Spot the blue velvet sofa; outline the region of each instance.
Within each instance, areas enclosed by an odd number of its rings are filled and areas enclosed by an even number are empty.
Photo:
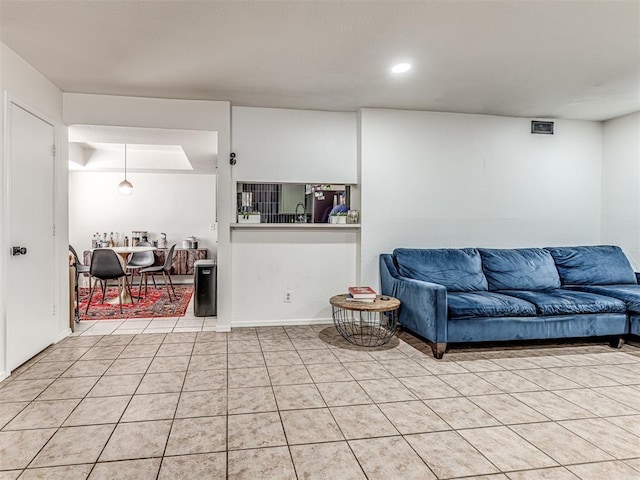
[[[431,342],[434,356],[441,359],[449,343],[547,339],[601,336],[614,337],[616,345],[621,345],[625,334],[640,334],[640,288],[638,278],[622,250],[615,246],[579,246],[517,249],[415,249],[397,248],[390,254],[380,254],[381,293],[401,299],[399,319],[401,325]]]

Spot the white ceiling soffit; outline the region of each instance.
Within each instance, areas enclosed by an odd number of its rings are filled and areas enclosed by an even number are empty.
[[[72,170],[93,171],[101,171],[122,170],[124,166],[124,144],[127,144],[127,170],[134,172],[178,173],[214,174],[216,170],[217,158],[217,132],[205,131],[140,128],[82,125],[69,126],[69,160],[75,165],[69,165]]]
[[[400,0],[342,1],[176,0],[154,1],[0,0],[0,39],[65,92],[73,92],[185,99],[229,100],[235,105],[355,111],[361,106],[517,116],[603,120],[640,110],[640,2],[636,0],[584,0],[562,1],[514,0],[406,1]],[[412,62],[413,68],[403,76],[390,76],[390,65],[401,61]]]
[[[152,145],[126,144],[126,150],[127,170],[133,172],[164,171],[192,171],[193,169],[182,147],[178,145]],[[75,155],[70,155],[69,160],[79,166],[85,171],[119,171],[123,169],[125,157],[125,144],[99,143],[75,143],[81,150],[78,162]]]

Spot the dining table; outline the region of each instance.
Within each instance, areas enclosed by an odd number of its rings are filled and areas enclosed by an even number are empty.
[[[149,251],[153,251],[158,248],[151,246],[115,246],[113,247],[102,247],[104,248],[108,248],[112,250],[117,254],[118,254],[123,268],[126,272],[127,261],[130,254]],[[105,303],[112,304],[119,304],[121,298],[122,304],[129,303],[133,303],[133,299],[123,282],[123,284],[120,288],[118,296],[112,299],[104,301]]]

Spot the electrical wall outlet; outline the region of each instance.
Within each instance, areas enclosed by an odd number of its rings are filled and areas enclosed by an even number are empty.
[[[211,231],[215,231],[217,228],[217,223],[215,222],[209,224],[209,230]]]
[[[284,303],[292,303],[292,296],[293,292],[290,290],[285,290],[284,293],[283,299]]]

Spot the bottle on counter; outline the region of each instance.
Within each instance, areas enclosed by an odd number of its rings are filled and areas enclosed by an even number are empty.
[[[125,236],[124,239],[124,246],[127,247],[129,246],[129,240],[128,236]]]

